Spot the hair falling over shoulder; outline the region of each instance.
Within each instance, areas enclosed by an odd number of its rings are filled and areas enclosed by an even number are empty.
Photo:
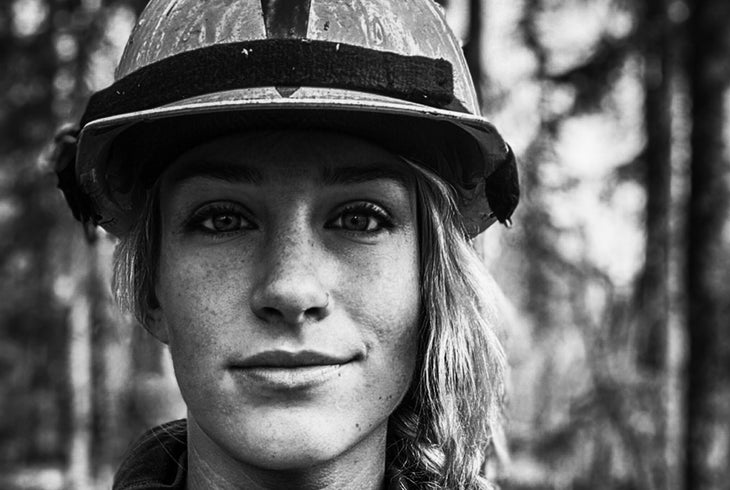
[[[454,198],[455,193],[445,182],[419,165],[412,164],[416,175],[420,238],[422,322],[417,373],[407,397],[391,417],[389,429],[389,469],[392,489],[492,489],[484,474],[487,452],[493,433],[500,424],[506,365],[505,356],[495,330],[498,320],[497,299],[482,263],[465,234]]]

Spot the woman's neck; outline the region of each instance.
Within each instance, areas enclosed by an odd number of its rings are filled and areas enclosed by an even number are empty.
[[[191,418],[188,423],[188,470],[186,490],[271,490],[295,488],[305,490],[323,490],[327,489],[348,490],[379,490],[384,488],[385,462],[385,431],[381,434],[373,434],[333,460],[303,468],[279,469],[275,470],[253,466],[236,459],[214,443]]]

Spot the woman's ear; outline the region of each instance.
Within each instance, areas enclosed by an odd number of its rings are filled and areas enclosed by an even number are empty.
[[[144,326],[147,331],[164,344],[169,344],[169,333],[167,321],[162,308],[156,298],[150,298],[145,317]]]

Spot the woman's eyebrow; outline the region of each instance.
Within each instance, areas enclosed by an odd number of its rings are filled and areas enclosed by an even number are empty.
[[[231,162],[216,160],[194,160],[174,170],[170,177],[170,182],[174,184],[193,178],[205,178],[222,180],[233,183],[241,183],[259,185],[267,180],[265,175],[257,168]],[[322,185],[328,186],[357,184],[382,179],[394,180],[407,188],[409,180],[409,175],[405,170],[391,165],[377,164],[366,167],[359,166],[345,167],[323,167],[320,176]]]
[[[366,167],[355,166],[351,167],[323,167],[321,176],[323,185],[341,185],[356,184],[381,179],[388,179],[393,180],[408,188],[409,175],[405,170],[391,165],[381,165],[376,164]]]
[[[222,180],[233,183],[261,184],[264,180],[264,176],[258,169],[236,163],[216,160],[194,160],[175,170],[172,174],[170,178],[171,183],[176,183],[193,178],[205,178]]]

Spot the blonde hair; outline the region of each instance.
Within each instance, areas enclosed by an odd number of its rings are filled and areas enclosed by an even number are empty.
[[[491,487],[484,476],[486,454],[494,428],[499,424],[504,386],[505,358],[494,329],[498,316],[485,271],[466,235],[452,188],[430,171],[409,162],[415,176],[420,237],[421,303],[421,319],[417,373],[404,400],[390,417],[387,447],[387,476],[393,489],[483,489]],[[142,324],[146,324],[149,309],[155,305],[154,288],[159,246],[158,187],[153,187],[139,219],[131,231],[122,238],[115,253],[114,274],[114,292],[121,306],[132,312]]]
[[[455,191],[441,179],[421,166],[411,164],[415,172],[420,234],[422,325],[418,374],[405,400],[391,416],[389,440],[391,482],[399,489],[474,489],[491,488],[483,473],[492,432],[500,422],[504,385],[505,357],[494,328],[498,319],[496,305],[482,264],[467,237],[455,199]]]

